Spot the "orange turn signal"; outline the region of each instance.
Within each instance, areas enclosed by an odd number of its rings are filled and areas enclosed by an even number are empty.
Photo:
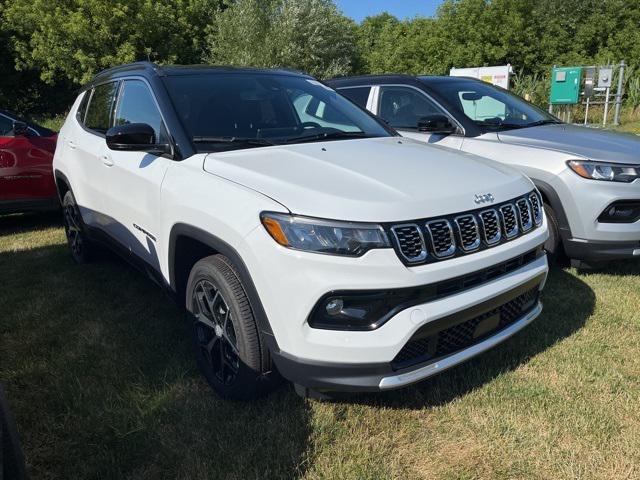
[[[283,246],[288,246],[289,242],[279,222],[274,219],[269,217],[263,216],[261,220],[264,226],[269,233],[276,242]]]

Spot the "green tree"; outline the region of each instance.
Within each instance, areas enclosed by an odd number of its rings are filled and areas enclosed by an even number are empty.
[[[63,78],[75,83],[85,83],[99,70],[118,64],[144,59],[170,63],[192,63],[200,60],[203,46],[201,40],[205,28],[222,2],[215,0],[120,0],[116,2],[109,0],[22,0],[18,2],[7,2],[2,13],[3,22],[12,26],[12,43],[16,56],[15,62],[17,70],[38,69],[43,81],[52,83]]]
[[[208,31],[206,53],[203,59],[208,63],[265,67],[283,67],[301,70],[322,78],[352,73],[356,53],[355,38],[355,24],[339,12],[331,0],[237,0],[226,10],[215,17]]]

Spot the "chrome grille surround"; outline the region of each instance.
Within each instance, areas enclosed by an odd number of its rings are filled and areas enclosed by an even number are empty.
[[[383,225],[392,240],[393,247],[402,262],[409,267],[441,261],[448,258],[470,254],[500,245],[535,230],[543,224],[544,212],[541,198],[538,192],[534,190],[505,202],[497,202],[496,206],[491,208],[476,209],[440,217],[412,220],[396,224],[388,223]]]
[[[457,228],[458,238],[460,243],[460,247],[466,252],[470,252],[480,248],[481,240],[477,221],[475,216],[471,214],[463,215],[455,217],[454,222]]]
[[[452,256],[456,250],[456,242],[454,236],[453,229],[450,222],[445,219],[439,219],[437,220],[433,220],[426,223],[426,229],[429,235],[434,255],[438,258],[446,258]]]
[[[502,231],[500,223],[500,218],[497,211],[494,209],[487,209],[478,214],[482,228],[483,238],[487,245],[491,246],[500,242],[502,238]]]
[[[518,221],[516,215],[516,208],[512,203],[508,203],[499,207],[499,211],[501,216],[503,230],[506,238],[509,239],[516,237],[519,233],[519,228]]]
[[[538,193],[534,191],[529,194],[528,198],[531,205],[532,214],[535,225],[538,226],[542,224],[543,220],[543,211],[541,198],[539,197]]]
[[[533,222],[530,203],[527,198],[521,198],[516,201],[516,208],[518,212],[518,215],[520,226],[523,232],[527,232],[533,228]]]
[[[394,225],[391,230],[396,241],[400,248],[400,252],[407,262],[411,263],[422,262],[427,258],[427,251],[423,233],[417,224],[410,223],[406,224]]]

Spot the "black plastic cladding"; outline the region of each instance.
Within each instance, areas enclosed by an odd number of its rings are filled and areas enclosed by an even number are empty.
[[[394,249],[403,263],[409,266],[423,265],[477,252],[508,242],[531,232],[543,224],[540,206],[542,202],[535,190],[505,202],[441,217],[429,218],[406,222],[385,224],[384,227],[392,241]],[[408,225],[413,226],[413,232],[417,227],[425,242],[426,256],[422,255],[413,260],[403,254],[403,247],[412,244],[411,253],[421,250],[408,236],[410,232],[404,231],[400,238],[393,230],[399,227],[406,229]],[[445,238],[449,235],[448,226],[452,228],[455,247],[447,252]],[[495,240],[495,215],[479,215],[487,211],[496,211],[501,237]],[[479,242],[472,242],[473,231],[477,225]],[[532,197],[539,203],[535,206]],[[475,226],[469,219],[474,218]]]

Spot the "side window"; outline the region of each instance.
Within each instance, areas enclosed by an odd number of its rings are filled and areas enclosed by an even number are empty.
[[[87,109],[85,120],[85,126],[90,129],[104,134],[110,128],[111,122],[111,114],[114,100],[117,89],[117,82],[112,82],[95,87],[94,91]]]
[[[126,80],[123,85],[115,115],[115,125],[123,125],[133,123],[144,123],[149,125],[154,129],[157,143],[167,143],[168,141],[166,132],[160,112],[148,87],[143,81],[137,80]]]
[[[397,128],[417,128],[418,120],[423,117],[435,114],[442,114],[443,112],[439,107],[421,92],[412,88],[399,86],[383,86],[380,91],[379,116],[389,123],[390,126]]]
[[[352,88],[344,88],[338,90],[340,94],[348,98],[355,103],[361,107],[366,108],[369,95],[371,87],[356,87]]]
[[[89,100],[91,96],[92,90],[87,90],[84,94],[84,95],[79,106],[76,114],[77,116],[78,121],[82,124],[84,124],[87,107]]]
[[[13,121],[10,119],[1,115],[0,116],[0,136],[8,136],[12,133],[13,127]]]
[[[507,108],[506,104],[496,99],[489,96],[483,96],[475,92],[470,91],[466,92],[462,91],[459,94],[460,101],[464,112],[466,116],[473,120],[477,120],[481,121],[494,118],[498,118],[504,121],[507,116]]]

